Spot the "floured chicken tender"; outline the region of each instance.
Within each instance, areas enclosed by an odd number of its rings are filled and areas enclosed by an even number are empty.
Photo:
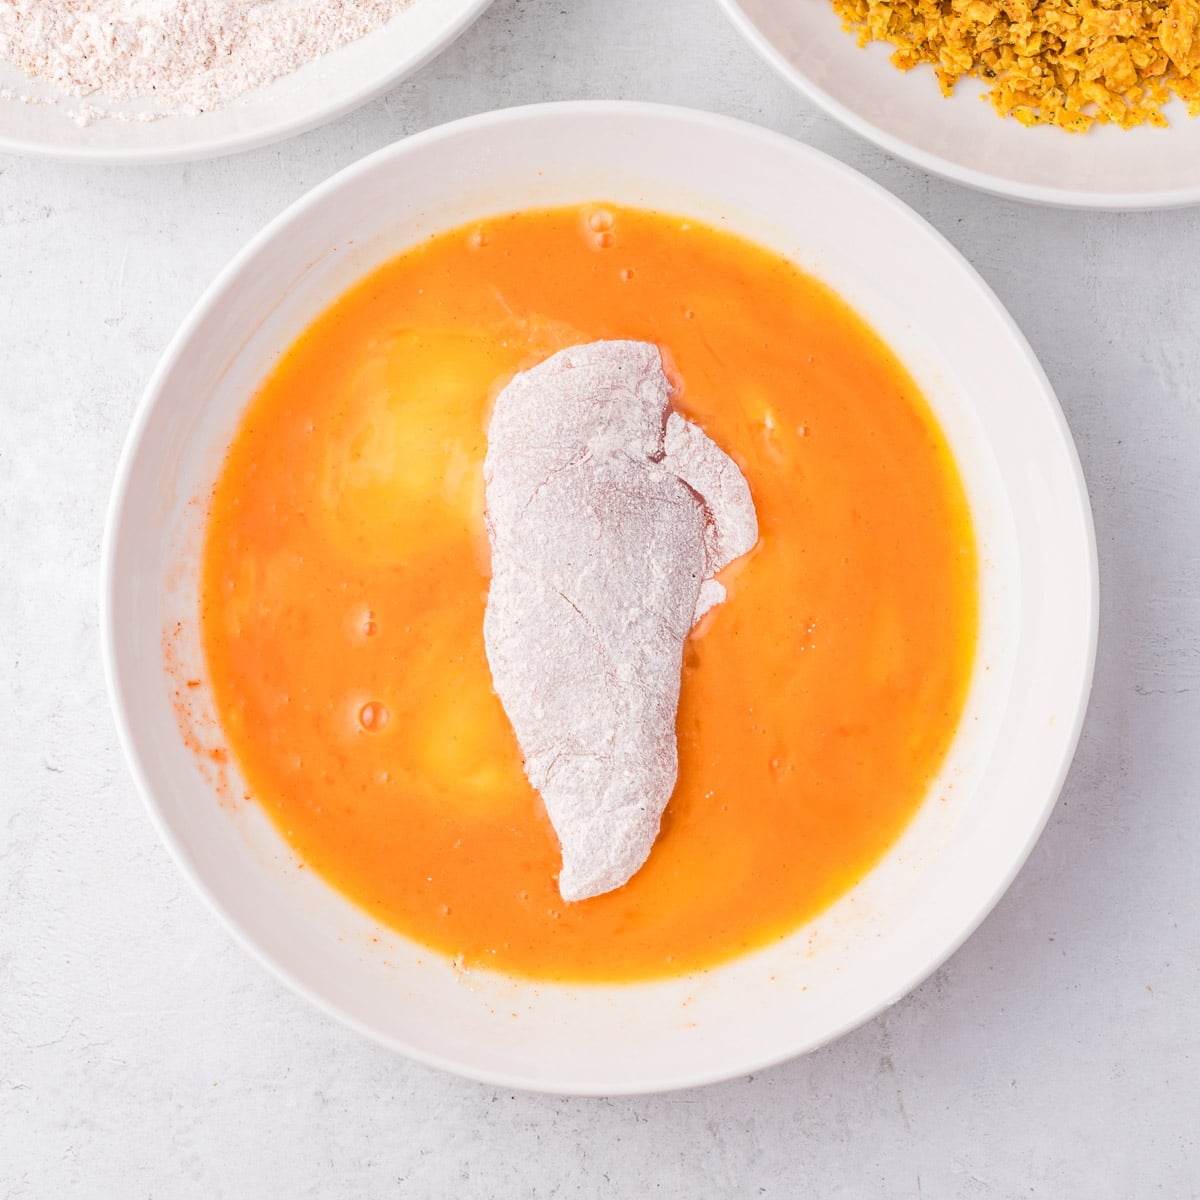
[[[530,783],[540,792],[562,848],[559,890],[566,901],[580,900],[620,887],[645,863],[677,777],[676,718],[684,641],[697,619],[726,596],[714,574],[757,542],[757,522],[749,487],[735,463],[697,427],[669,410],[670,387],[656,346],[636,341],[601,341],[564,350],[514,378],[499,396],[491,419],[485,470],[487,515],[493,570],[484,626],[486,648],[496,690],[517,734]]]
[[[833,0],[834,8],[863,44],[877,39],[897,46],[891,61],[903,71],[925,62],[934,65],[943,94],[949,97],[957,81],[966,75],[989,83],[987,97],[1001,116],[1012,116],[1026,125],[1052,124],[1074,132],[1086,131],[1094,123],[1114,123],[1123,127],[1168,124],[1161,110],[1173,94],[1185,101],[1192,116],[1200,115],[1200,0]]]

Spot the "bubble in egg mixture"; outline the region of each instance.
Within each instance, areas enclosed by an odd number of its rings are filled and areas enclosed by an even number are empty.
[[[369,732],[376,732],[380,730],[386,725],[389,718],[388,709],[381,703],[377,701],[370,701],[363,705],[359,712],[358,717],[361,728]]]

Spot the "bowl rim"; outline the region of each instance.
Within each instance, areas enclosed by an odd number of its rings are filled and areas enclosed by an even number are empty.
[[[432,39],[407,55],[399,56],[384,74],[366,77],[337,103],[312,109],[303,115],[283,118],[230,135],[212,136],[184,144],[176,143],[158,147],[54,147],[37,140],[10,135],[0,130],[0,152],[56,161],[100,165],[162,165],[205,160],[262,148],[329,124],[381,96],[440,55],[483,15],[494,0],[460,0],[462,10]],[[369,39],[381,30],[364,35]]]
[[[916,988],[945,963],[981,924],[1011,885],[1046,825],[1070,768],[1087,711],[1096,658],[1099,617],[1099,575],[1094,523],[1085,478],[1067,422],[1045,372],[1010,314],[962,254],[915,211],[878,184],[825,153],[785,135],[734,118],[679,106],[623,101],[566,101],[529,105],[483,113],[436,126],[393,143],[345,167],[289,205],[238,251],[204,291],[167,345],[139,401],[119,458],[105,521],[100,572],[100,637],[106,685],[118,738],[147,815],[180,871],[234,939],[286,986],[320,1010],[373,1041],[418,1062],[490,1085],[560,1095],[627,1095],[668,1092],[720,1082],[763,1070],[822,1047],[869,1021]],[[199,325],[223,299],[243,267],[297,218],[385,159],[468,130],[570,115],[666,119],[755,139],[771,150],[818,163],[842,175],[933,237],[966,274],[1011,337],[1037,382],[1066,457],[1084,523],[1087,589],[1085,614],[1086,654],[1072,688],[1073,710],[1047,790],[1042,810],[997,887],[935,956],[914,966],[898,990],[857,1011],[818,1038],[800,1039],[733,1066],[701,1070],[656,1083],[652,1088],[636,1080],[625,1086],[549,1083],[531,1075],[480,1069],[469,1061],[432,1053],[371,1027],[306,986],[284,964],[250,938],[190,864],[183,847],[167,824],[151,791],[130,723],[131,697],[126,696],[117,673],[114,616],[116,546],[135,458],[151,414],[161,400],[163,384]]]
[[[743,8],[739,0],[716,0],[733,25],[758,54],[788,83],[853,132],[896,157],[909,162],[934,175],[985,193],[1043,206],[1082,210],[1135,211],[1181,208],[1200,204],[1200,185],[1162,191],[1101,193],[1023,183],[963,165],[953,160],[926,151],[882,129],[845,106],[797,67],[765,36]]]

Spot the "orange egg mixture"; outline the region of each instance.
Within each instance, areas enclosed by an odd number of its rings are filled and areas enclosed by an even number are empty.
[[[828,290],[773,253],[690,220],[612,206],[522,212],[443,234],[386,264],[333,304],[286,354],[246,411],[212,496],[203,565],[202,633],[219,719],[249,787],[304,863],[386,924],[450,956],[527,977],[627,981],[712,965],[791,932],[851,888],[894,842],[923,799],[956,731],[971,673],[976,635],[976,556],[964,491],[942,435],[912,380],[871,330]],[[624,888],[569,905],[556,892],[559,849],[492,684],[481,633],[489,578],[481,474],[490,404],[509,377],[565,345],[604,338],[646,339],[663,347],[680,409],[738,461],[752,489],[762,536],[756,549],[721,575],[730,595],[694,631],[685,649],[678,729],[679,781],[648,863]]]

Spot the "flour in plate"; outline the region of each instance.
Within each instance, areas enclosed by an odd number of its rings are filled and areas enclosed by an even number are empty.
[[[217,110],[244,93],[290,73],[319,56],[376,31],[405,7],[411,0],[0,0],[0,58],[72,96],[153,102],[158,115]],[[80,109],[83,120],[99,115],[119,115],[93,104]]]

